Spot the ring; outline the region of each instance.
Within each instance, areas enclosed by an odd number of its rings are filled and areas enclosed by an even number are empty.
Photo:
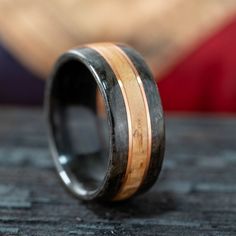
[[[79,198],[83,200],[98,200],[115,201],[124,200],[146,191],[154,184],[160,172],[164,155],[165,139],[164,120],[161,102],[157,87],[152,75],[142,56],[133,49],[124,44],[102,43],[86,45],[67,51],[59,58],[47,83],[45,103],[49,137],[49,144],[56,167],[58,173],[66,187]]]

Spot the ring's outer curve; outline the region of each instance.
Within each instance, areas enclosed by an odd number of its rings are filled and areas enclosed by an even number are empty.
[[[45,106],[48,124],[50,148],[59,174],[64,183],[75,195],[84,200],[92,200],[96,199],[117,201],[127,199],[133,196],[146,191],[154,184],[160,172],[164,155],[165,138],[164,121],[163,112],[160,98],[156,84],[150,71],[140,54],[133,49],[123,44],[103,43],[96,43],[73,49],[65,53],[59,58],[51,75],[48,81],[45,98]],[[59,78],[58,74],[61,73],[61,67],[72,60],[75,60],[84,65],[89,71],[96,82],[99,89],[104,100],[109,130],[109,156],[105,175],[103,179],[95,189],[88,189],[80,183],[80,179],[76,178],[68,173],[67,168],[60,160],[61,153],[55,134],[60,127],[56,127],[54,118],[55,108],[54,104],[56,87],[55,82]],[[79,66],[77,75],[80,75]]]

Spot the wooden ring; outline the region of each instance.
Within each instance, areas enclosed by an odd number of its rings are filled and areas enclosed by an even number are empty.
[[[109,43],[96,43],[73,49],[63,54],[58,60],[47,84],[45,105],[47,116],[50,147],[58,172],[63,182],[75,195],[84,200],[92,200],[96,199],[117,201],[127,199],[149,189],[155,182],[160,172],[164,155],[165,137],[163,112],[157,86],[149,69],[140,54],[126,45]]]

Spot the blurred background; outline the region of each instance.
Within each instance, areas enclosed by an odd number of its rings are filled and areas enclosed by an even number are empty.
[[[0,105],[42,106],[43,100],[43,92],[46,80],[57,57],[66,50],[85,43],[104,41],[114,41],[125,42],[142,53],[152,70],[159,87],[165,111],[236,113],[236,0],[168,0],[164,1],[158,0],[102,0],[98,1],[88,0],[72,0],[68,1],[62,0],[38,1],[23,0],[19,1],[9,0],[0,0]]]
[[[235,143],[236,137],[236,0],[75,0],[0,0],[0,236],[45,235],[59,236],[72,235],[229,235],[236,235],[236,147]],[[45,123],[42,110],[45,82],[57,57],[66,50],[79,45],[101,41],[115,41],[127,43],[142,53],[149,65],[158,84],[164,108],[167,114],[166,125],[166,151],[163,169],[158,182],[150,192],[122,205],[88,204],[73,198],[66,192],[56,174],[47,142]]]

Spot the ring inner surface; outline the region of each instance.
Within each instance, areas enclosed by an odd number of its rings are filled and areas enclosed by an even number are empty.
[[[50,102],[50,122],[52,126],[52,132],[58,154],[58,160],[70,184],[75,185],[85,191],[92,191],[96,190],[104,179],[107,170],[109,155],[109,132],[107,116],[106,115],[104,99],[101,95],[96,82],[93,76],[87,67],[81,62],[75,59],[70,59],[60,66],[55,75],[52,86]]]

